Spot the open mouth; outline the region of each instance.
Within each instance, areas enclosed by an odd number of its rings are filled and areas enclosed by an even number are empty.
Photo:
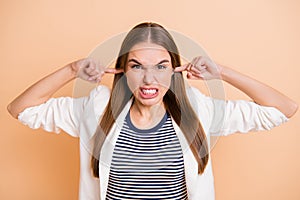
[[[152,98],[153,98],[157,96],[158,94],[158,89],[156,88],[140,88],[140,93],[142,98],[147,98],[145,99]]]

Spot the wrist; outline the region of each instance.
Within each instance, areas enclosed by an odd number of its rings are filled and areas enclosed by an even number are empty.
[[[69,64],[64,68],[67,68],[69,71],[72,79],[79,77],[78,76],[78,69],[76,67],[75,63],[71,63]]]
[[[227,76],[231,73],[230,72],[231,69],[227,67],[221,65],[217,65],[219,66],[219,71],[221,80],[226,81],[224,82],[228,82],[228,80],[229,76]]]

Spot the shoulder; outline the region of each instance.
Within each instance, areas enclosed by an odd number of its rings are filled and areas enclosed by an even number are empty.
[[[187,96],[192,104],[196,103],[194,104],[204,103],[204,104],[212,101],[212,98],[208,96],[207,96],[201,92],[198,88],[190,86],[186,88],[186,90]]]
[[[107,86],[103,85],[98,85],[98,86],[91,90],[89,94],[86,98],[87,102],[86,100],[87,105],[88,103],[92,103],[94,104],[96,102],[101,104],[106,102],[110,97],[111,91]]]
[[[110,88],[106,87],[108,86],[102,85],[98,85],[97,87],[93,89],[90,93],[90,97],[95,98],[101,96],[109,96],[111,92]]]
[[[193,96],[197,96],[203,98],[207,98],[207,96],[203,93],[196,87],[192,86],[188,86],[187,85],[186,90],[188,97]]]
[[[198,89],[199,88],[193,87],[188,87],[186,90],[190,103],[193,109],[197,115],[203,127],[207,133],[211,125],[212,119],[215,115],[216,111],[217,108],[218,110],[220,106],[222,101],[219,102],[213,98],[209,96],[207,96]]]

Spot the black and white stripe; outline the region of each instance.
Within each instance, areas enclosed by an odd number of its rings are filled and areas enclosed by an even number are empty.
[[[106,199],[143,199],[152,200],[167,199],[178,200],[187,199],[186,183],[185,180],[183,155],[180,144],[172,124],[170,116],[167,113],[158,125],[151,129],[145,130],[138,129],[132,125],[128,114],[116,143],[113,154],[109,177]]]

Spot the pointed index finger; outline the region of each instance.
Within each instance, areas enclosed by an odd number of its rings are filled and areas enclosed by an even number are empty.
[[[115,74],[122,73],[125,71],[122,69],[108,68],[106,70],[105,68],[105,73]]]
[[[188,66],[188,64],[186,64],[175,68],[174,71],[175,72],[181,72],[186,70]]]

